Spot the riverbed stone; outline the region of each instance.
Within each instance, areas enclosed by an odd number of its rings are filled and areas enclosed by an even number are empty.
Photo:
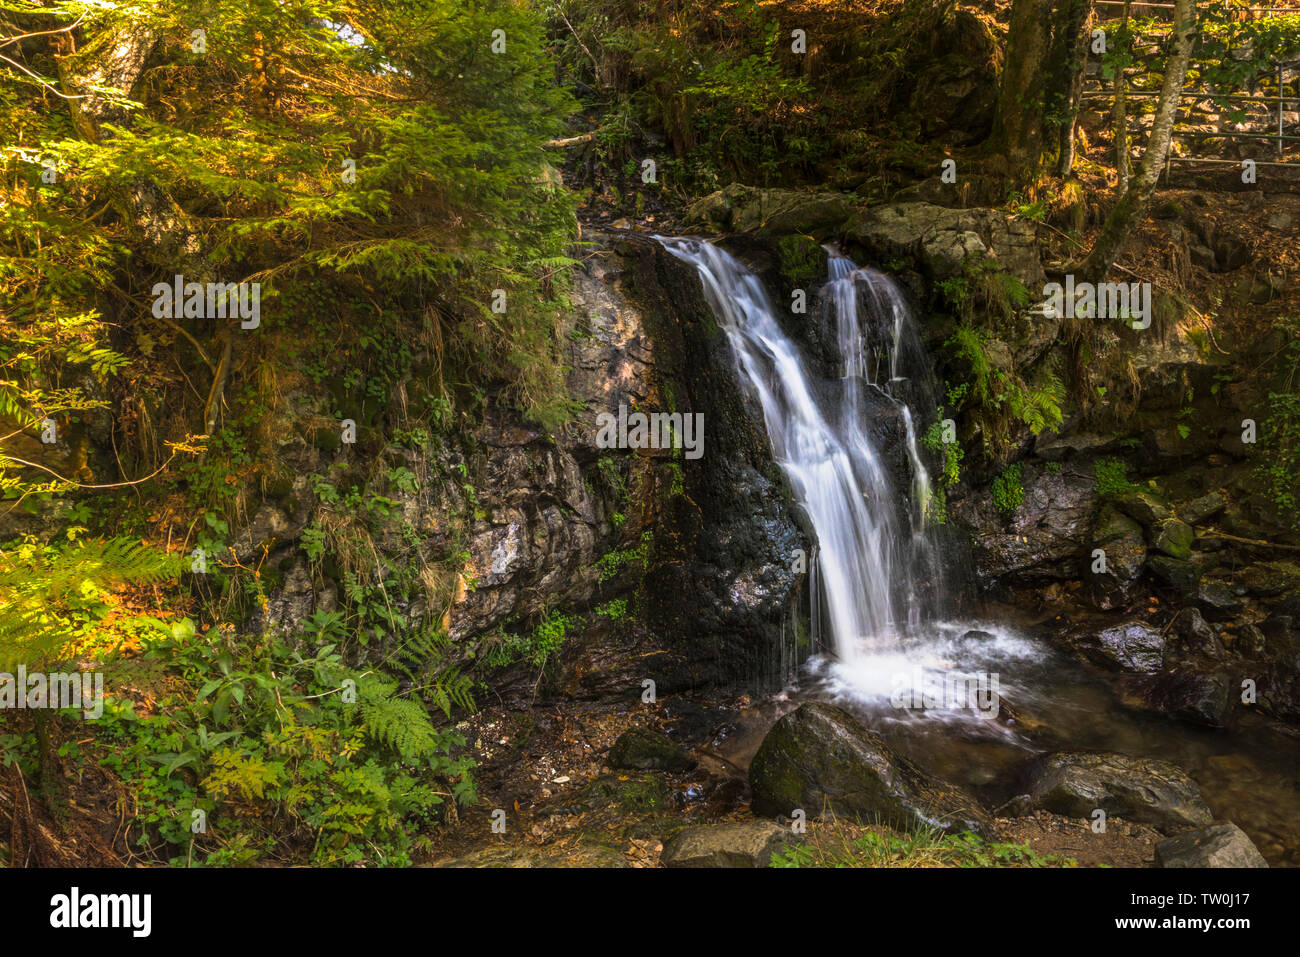
[[[1220,673],[1206,674],[1183,670],[1161,672],[1147,680],[1143,689],[1144,696],[1151,706],[1180,720],[1207,727],[1221,728],[1227,725],[1233,702],[1233,690],[1227,675]]]
[[[1202,573],[1201,567],[1194,562],[1173,558],[1167,555],[1158,554],[1150,557],[1147,563],[1154,577],[1179,593],[1186,594],[1193,593]]]
[[[1195,606],[1186,606],[1178,611],[1173,623],[1171,644],[1176,658],[1199,657],[1220,661],[1225,655],[1223,644],[1214,628]]]
[[[1221,579],[1202,580],[1197,590],[1197,599],[1206,615],[1215,620],[1221,621],[1233,616],[1243,608],[1244,604],[1236,589],[1232,583]]]
[[[646,728],[632,728],[620,735],[609,752],[609,764],[615,768],[642,770],[687,771],[696,768],[697,760],[688,752],[663,734]]]
[[[1178,508],[1179,517],[1188,523],[1194,525],[1199,524],[1223,511],[1227,504],[1225,496],[1217,492],[1212,492],[1184,504]]]
[[[1239,573],[1238,580],[1252,594],[1268,597],[1300,591],[1300,565],[1287,561],[1272,561],[1259,563],[1248,566]]]
[[[1176,559],[1185,560],[1190,557],[1195,534],[1191,526],[1179,519],[1169,518],[1152,525],[1151,549]]]
[[[1266,861],[1244,831],[1230,821],[1185,832],[1155,843],[1155,859],[1158,866],[1165,868],[1257,868],[1269,867]]]
[[[1197,785],[1183,770],[1171,763],[1156,759],[1140,758],[1107,752],[1057,752],[1042,758],[1034,772],[1029,792],[1033,806],[1070,817],[1089,818],[1098,809],[1104,810],[1108,817],[1119,817],[1131,822],[1146,823],[1162,830],[1210,824],[1213,815],[1202,799]]]
[[[748,821],[707,826],[691,827],[678,833],[665,844],[661,858],[663,865],[672,868],[755,868],[768,867],[773,853],[795,838],[791,830],[769,821]]]
[[[1164,504],[1156,493],[1148,489],[1137,487],[1126,492],[1116,499],[1116,504],[1129,516],[1146,527],[1172,517],[1172,511]]]
[[[764,817],[791,816],[800,809],[811,819],[826,811],[910,830],[928,826],[944,831],[970,831],[984,835],[991,834],[991,821],[975,799],[959,789],[924,773],[891,750],[880,737],[842,709],[814,701],[781,718],[764,739],[750,766],[753,812]]]
[[[1087,658],[1100,665],[1125,671],[1143,673],[1157,672],[1163,664],[1165,639],[1159,630],[1141,621],[1131,620],[1098,630],[1086,630],[1075,634],[1074,642]]]

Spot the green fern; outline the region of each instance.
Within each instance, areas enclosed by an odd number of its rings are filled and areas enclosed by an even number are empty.
[[[359,692],[365,733],[373,740],[395,750],[404,760],[413,761],[434,754],[438,737],[427,710],[422,703],[408,698],[392,697],[396,684],[371,675],[360,685]]]
[[[19,664],[33,664],[56,656],[64,643],[74,636],[71,605],[83,603],[89,594],[119,584],[157,582],[177,575],[179,560],[131,539],[115,538],[100,542],[72,542],[49,546],[26,543],[11,544],[0,550],[0,670],[11,671]]]

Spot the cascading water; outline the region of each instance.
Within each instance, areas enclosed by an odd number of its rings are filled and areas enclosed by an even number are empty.
[[[817,382],[809,363],[783,329],[758,278],[728,253],[703,240],[659,238],[671,254],[697,267],[708,302],[728,337],[744,384],[761,406],[774,457],[786,475],[817,537],[812,581],[814,639],[827,639],[844,668],[860,670],[870,656],[899,648],[901,640],[938,604],[937,564],[926,533],[925,512],[931,485],[920,456],[910,402],[930,401],[928,371],[904,300],[890,279],[829,250],[829,280],[820,297],[838,341],[841,368],[838,382]],[[885,450],[891,435],[901,439],[911,483],[902,488]],[[918,589],[924,579],[932,593],[923,601]]]
[[[1177,724],[1146,717],[1115,697],[1109,682],[1003,621],[945,621],[937,555],[924,511],[932,489],[917,444],[918,419],[936,407],[926,359],[904,300],[891,280],[829,249],[829,280],[820,291],[820,315],[789,318],[816,323],[806,356],[786,333],[758,278],[727,253],[702,240],[659,238],[670,253],[698,269],[707,299],[727,336],[744,386],[760,404],[773,451],[816,535],[810,573],[813,631],[827,638],[835,658],[813,657],[793,696],[834,699],[865,718],[899,751],[945,779],[984,789],[990,807],[1015,795],[1017,775],[1034,751],[1082,748],[1144,753],[1189,766],[1212,806],[1233,808],[1276,863],[1285,863],[1282,849],[1298,841],[1294,780],[1300,768],[1254,732],[1223,740],[1183,732]],[[932,702],[908,697],[931,686],[935,675],[960,686],[994,677],[995,709],[977,709],[962,701]],[[1235,770],[1226,777],[1216,769],[1225,749],[1257,775],[1259,794],[1242,796]],[[817,341],[834,343],[838,367],[817,358]]]

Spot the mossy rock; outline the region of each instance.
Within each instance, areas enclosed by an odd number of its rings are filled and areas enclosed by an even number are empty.
[[[336,452],[341,447],[342,441],[341,425],[330,425],[317,428],[313,433],[312,444],[321,451],[328,453]]]
[[[763,817],[792,816],[797,809],[814,818],[827,809],[871,823],[879,821],[907,831],[930,827],[943,831],[972,831],[986,836],[991,833],[991,822],[975,800],[954,787],[925,774],[890,749],[881,738],[840,708],[814,701],[781,718],[764,739],[750,767],[753,812]]]
[[[615,742],[609,753],[609,764],[615,768],[645,770],[688,771],[696,767],[697,761],[684,749],[669,739],[666,735],[645,728],[634,728],[623,733]]]
[[[1148,563],[1153,575],[1158,579],[1181,593],[1190,593],[1194,592],[1202,574],[1202,569],[1194,562],[1178,559],[1165,555],[1154,555],[1149,558]]]
[[[650,812],[662,809],[668,800],[669,792],[667,784],[654,774],[645,773],[638,775],[607,774],[595,778],[585,786],[569,809],[578,813],[616,806],[628,811]]]
[[[1186,503],[1179,508],[1179,516],[1189,524],[1199,524],[1223,511],[1228,504],[1226,498],[1218,492],[1212,492]]]
[[[1176,559],[1186,560],[1190,557],[1195,534],[1191,526],[1181,520],[1170,518],[1158,523],[1152,527],[1152,536],[1151,547],[1155,550]]]
[[[1136,487],[1116,497],[1115,503],[1126,514],[1144,526],[1149,526],[1172,517],[1172,512],[1153,491]]]

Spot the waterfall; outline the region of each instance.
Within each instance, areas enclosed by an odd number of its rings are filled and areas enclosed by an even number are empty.
[[[933,386],[912,318],[898,287],[885,275],[860,267],[829,247],[829,278],[820,291],[821,318],[833,331],[839,354],[839,377],[827,382],[784,330],[758,277],[725,251],[699,239],[656,237],[672,255],[697,267],[708,303],[728,338],[744,388],[760,404],[775,460],[783,470],[817,538],[811,575],[813,639],[832,648],[841,662],[850,667],[882,649],[897,649],[903,638],[939,609],[937,565],[927,532],[925,511],[931,487],[919,450],[912,407],[924,401],[933,412]]]

